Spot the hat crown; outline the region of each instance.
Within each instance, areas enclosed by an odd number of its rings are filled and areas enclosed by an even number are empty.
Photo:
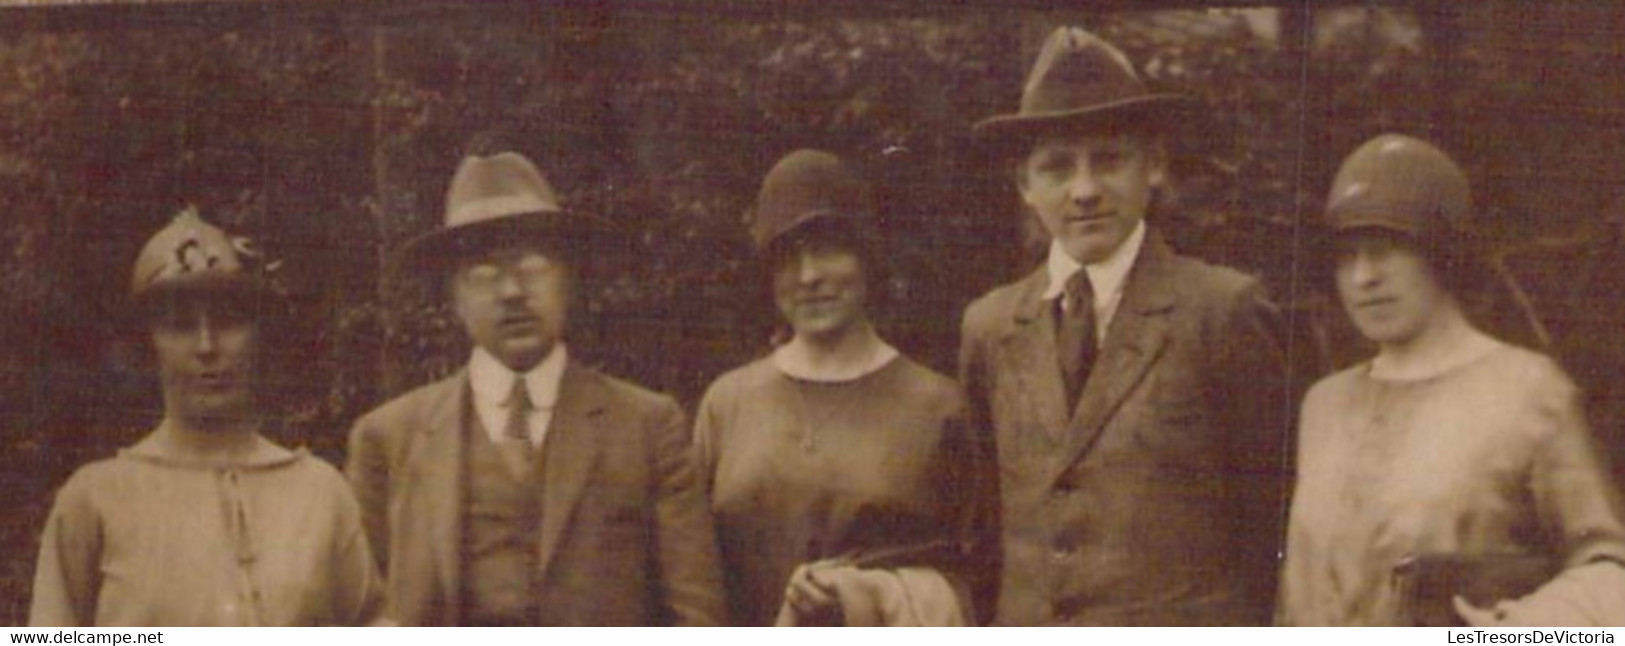
[[[984,134],[1030,135],[1065,125],[1093,128],[1108,124],[1117,127],[1131,123],[1161,129],[1171,124],[1174,119],[1185,116],[1191,105],[1187,97],[1177,94],[1152,92],[1120,49],[1087,31],[1074,27],[1061,27],[1052,32],[1043,44],[1023,86],[1019,111],[995,116],[979,121],[972,129]]]
[[[1135,71],[1125,54],[1111,44],[1080,28],[1062,27],[1052,33],[1045,42],[1024,86],[1020,108],[1022,114],[1037,114],[1072,110],[1102,105],[1143,97],[1149,94],[1147,87]]]
[[[464,159],[454,174],[446,198],[445,227],[457,227],[512,216],[542,212],[556,212],[561,210],[556,192],[530,160],[515,152],[503,152],[488,157],[470,156]]]
[[[182,211],[165,227],[151,237],[137,256],[131,282],[131,295],[139,296],[158,288],[203,280],[242,278],[246,272],[245,259],[257,255],[248,239],[230,236],[223,230],[203,220],[195,208],[189,207]]]
[[[803,149],[793,152],[781,159],[765,177],[755,205],[751,230],[752,237],[759,248],[766,248],[772,241],[811,220],[826,217],[865,217],[874,210],[873,199],[869,188],[848,165],[835,155],[823,151]]]
[[[435,276],[447,268],[447,263],[502,246],[519,245],[547,247],[549,253],[570,254],[571,250],[592,248],[600,251],[620,234],[612,225],[595,215],[563,208],[553,188],[529,159],[515,152],[502,152],[488,156],[469,156],[460,163],[448,188],[443,226],[423,233],[407,241],[396,254],[392,270],[397,273],[412,271]]]
[[[1326,217],[1333,228],[1348,228],[1356,226],[1382,226],[1418,235],[1465,226],[1472,208],[1469,181],[1457,163],[1432,144],[1416,138],[1397,134],[1383,134],[1365,143],[1348,156],[1339,168],[1327,200]]]

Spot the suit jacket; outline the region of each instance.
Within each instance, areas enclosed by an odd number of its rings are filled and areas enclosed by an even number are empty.
[[[1277,340],[1278,316],[1254,278],[1177,255],[1155,234],[1149,236],[1125,282],[1124,294],[1075,409],[1068,411],[1055,347],[1052,305],[1041,298],[1048,279],[1044,268],[1017,282],[996,289],[969,306],[962,325],[961,376],[986,449],[997,454],[1002,568],[993,621],[1000,624],[1167,625],[1269,624],[1271,616],[1285,509],[1285,463],[1292,402],[1285,360]]]
[[[540,622],[545,625],[715,625],[724,622],[724,602],[712,526],[682,412],[674,400],[570,363],[562,376],[558,400],[543,449],[543,511],[538,548]],[[405,625],[458,625],[460,609],[466,424],[472,423],[468,375],[464,371],[404,395],[363,416],[352,429],[347,472],[362,507],[364,525],[386,577],[386,617]]]

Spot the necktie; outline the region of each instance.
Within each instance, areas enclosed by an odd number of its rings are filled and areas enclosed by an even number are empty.
[[[1080,269],[1069,278],[1060,299],[1060,310],[1057,314],[1057,337],[1056,342],[1059,361],[1065,383],[1069,406],[1075,406],[1083,386],[1087,379],[1096,355],[1096,338],[1094,314],[1094,293],[1086,271]]]
[[[512,389],[505,404],[508,410],[508,417],[504,430],[504,437],[510,440],[523,442],[527,447],[531,441],[528,420],[530,414],[535,408],[530,398],[526,383],[523,376],[515,379]]]

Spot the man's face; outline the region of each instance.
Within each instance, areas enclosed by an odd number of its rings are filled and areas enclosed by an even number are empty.
[[[1124,134],[1049,135],[1038,140],[1018,170],[1018,188],[1025,203],[1032,208],[1046,229],[1070,257],[1083,264],[1098,263],[1117,249],[1144,218],[1151,202],[1151,189],[1164,181],[1166,161],[1162,146],[1139,136]]]
[[[1336,254],[1336,285],[1344,309],[1362,335],[1381,345],[1403,345],[1419,337],[1433,321],[1441,306],[1454,301],[1436,277],[1425,258],[1403,239],[1389,234],[1370,232],[1353,234],[1339,241]]]
[[[473,342],[511,369],[522,372],[537,365],[562,338],[567,324],[570,284],[568,269],[555,258],[529,247],[511,247],[491,251],[468,259],[459,264],[451,280],[453,308]]]
[[[155,316],[151,325],[151,334],[168,416],[191,420],[239,417],[250,412],[253,397],[257,335],[256,325],[246,317],[242,308],[225,301],[203,298],[183,297],[176,300],[173,306]]]
[[[774,278],[774,294],[780,312],[798,336],[816,339],[825,338],[838,338],[866,319],[864,304],[867,292],[863,265],[857,255],[836,245],[815,242],[804,245],[786,254],[776,267]]]

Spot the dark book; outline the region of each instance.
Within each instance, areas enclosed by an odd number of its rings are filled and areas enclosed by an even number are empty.
[[[1515,554],[1465,555],[1461,554],[1425,554],[1409,556],[1400,561],[1393,570],[1393,583],[1398,590],[1402,619],[1415,626],[1444,627],[1464,626],[1463,621],[1453,607],[1452,598],[1459,596],[1476,606],[1488,609],[1500,601],[1519,598],[1533,592],[1557,573],[1557,561],[1547,556]]]

